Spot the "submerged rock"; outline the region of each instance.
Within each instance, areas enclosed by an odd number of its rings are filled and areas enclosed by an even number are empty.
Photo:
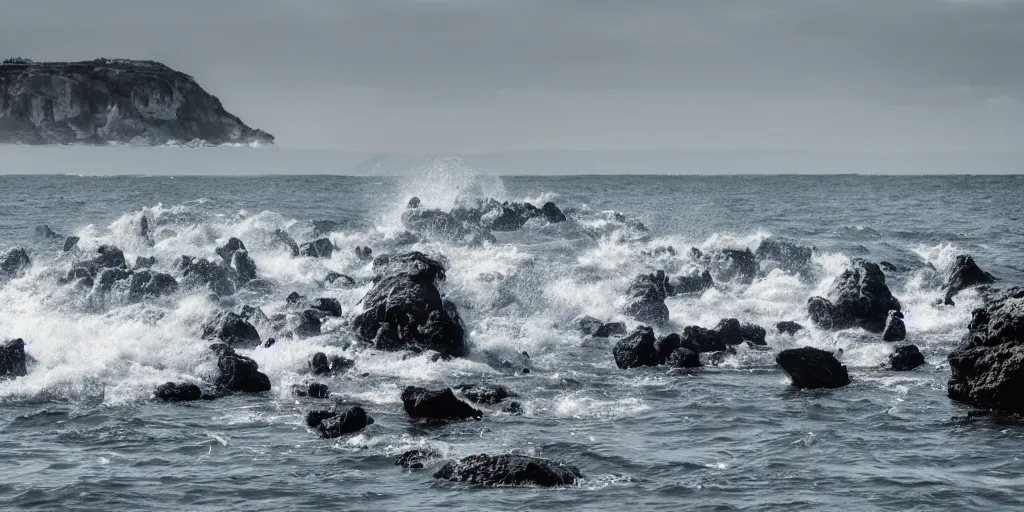
[[[408,386],[403,390],[401,397],[405,411],[411,418],[444,420],[481,419],[483,415],[481,411],[458,399],[449,387],[443,390],[431,390],[414,386]]]
[[[192,77],[156,62],[119,59],[97,59],[83,62],[33,62],[24,60],[0,62],[0,119],[4,119],[0,132],[0,143],[35,144],[105,144],[113,142],[140,145],[159,145],[171,142],[200,140],[212,144],[239,143],[273,143],[273,137],[265,132],[251,128],[225,110],[219,100],[201,88]]]
[[[356,364],[352,360],[339,356],[328,356],[322,352],[317,352],[310,358],[309,367],[311,372],[315,375],[327,375],[339,373],[347,370]]]
[[[318,419],[318,423],[309,425],[316,429],[318,434],[323,438],[332,439],[356,433],[375,423],[374,419],[361,407],[354,406],[341,411],[317,411],[307,414],[307,425]]]
[[[985,409],[1014,414],[1024,414],[1024,288],[1013,287],[993,297],[985,307],[974,310],[972,319],[968,327],[968,332],[960,343],[948,356],[951,372],[948,384],[948,395],[951,399]]]
[[[952,298],[962,290],[973,287],[992,283],[996,281],[995,277],[991,274],[982,270],[976,263],[970,255],[957,255],[953,264],[947,272],[946,279],[946,291],[944,302],[950,305],[954,304]]]
[[[627,336],[619,341],[613,349],[613,355],[617,366],[621,369],[625,369],[649,366],[656,366],[662,363],[658,356],[658,351],[655,345],[656,341],[653,329],[646,326],[640,326]]]
[[[55,232],[47,225],[40,225],[35,228],[35,232],[38,236],[49,239],[58,239],[63,237]]]
[[[19,277],[24,274],[31,265],[31,261],[25,249],[17,247],[8,250],[0,254],[0,283],[7,280]]]
[[[63,252],[68,252],[72,250],[76,246],[80,239],[78,236],[68,236],[65,240],[62,248]]]
[[[847,368],[839,362],[831,352],[811,347],[788,349],[777,354],[776,361],[791,378],[793,387],[810,389],[843,387],[850,383]]]
[[[605,338],[615,336],[621,336],[626,334],[626,327],[624,323],[618,322],[605,323],[595,318],[588,316],[582,316],[575,319],[573,323],[579,330],[583,336],[590,336],[600,338]]]
[[[892,370],[899,371],[909,371],[925,364],[925,359],[916,345],[902,345],[895,348],[894,352],[889,357],[889,365]]]
[[[364,311],[355,317],[353,325],[358,336],[381,350],[395,350],[409,348],[420,350],[434,350],[445,356],[463,357],[467,351],[464,330],[456,306],[449,301],[443,299],[435,283],[445,279],[444,266],[418,251],[382,259],[379,266],[381,272],[372,288],[362,300]]]
[[[898,341],[903,341],[906,337],[906,330],[903,318],[905,317],[902,312],[895,310],[891,310],[888,314],[885,326],[882,335],[883,341],[889,342]]]
[[[420,450],[410,450],[405,452],[395,460],[394,465],[409,469],[423,469],[427,460],[439,457],[436,453]]]
[[[23,340],[19,338],[0,343],[0,380],[19,377],[27,375],[25,344]]]
[[[668,280],[664,271],[659,271],[653,274],[641,275],[634,279],[628,288],[624,313],[640,322],[655,325],[663,325],[669,322],[669,312],[665,302],[668,295]]]
[[[295,385],[293,389],[296,396],[298,397],[321,398],[328,398],[330,394],[329,388],[326,384],[314,382],[304,385]]]
[[[443,465],[434,475],[436,479],[487,486],[515,486],[532,485],[542,487],[551,487],[571,485],[583,476],[578,469],[560,462],[540,458],[509,454],[497,455],[480,454],[467,457],[457,461],[450,461]]]
[[[804,329],[803,326],[796,322],[792,321],[781,321],[776,324],[776,330],[781,334],[795,335],[799,331]]]
[[[886,283],[885,275],[877,264],[861,259],[855,259],[850,267],[841,274],[833,284],[828,298],[812,297],[808,302],[808,311],[813,323],[824,329],[844,329],[854,327],[860,327],[870,332],[881,333],[884,329],[889,312],[893,310],[901,311],[902,307],[899,302],[892,294]]]
[[[481,384],[461,384],[455,387],[465,398],[475,403],[487,405],[494,405],[510,397],[515,397],[516,395],[503,386],[499,385]]]
[[[190,383],[180,383],[168,382],[157,387],[154,393],[156,399],[168,402],[183,402],[200,400],[202,397],[202,392],[198,385]]]
[[[222,391],[255,393],[269,391],[272,387],[268,376],[258,371],[258,364],[250,358],[238,354],[228,345],[217,345],[216,349],[218,353],[218,360],[217,365],[220,373],[215,382],[216,387]]]

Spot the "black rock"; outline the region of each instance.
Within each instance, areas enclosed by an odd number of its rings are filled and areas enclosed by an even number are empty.
[[[250,127],[224,109],[220,101],[197,84],[193,77],[153,61],[102,58],[84,62],[51,62],[7,61],[0,64],[0,119],[5,119],[0,134],[0,143],[19,144],[105,144],[113,143],[154,145],[199,140],[213,145],[228,144],[273,143],[271,134]]]
[[[656,366],[661,364],[655,344],[655,336],[652,328],[645,326],[640,326],[627,336],[619,341],[613,349],[613,355],[618,368],[624,369],[648,366]]]
[[[62,249],[64,252],[68,252],[72,250],[76,246],[80,239],[79,237],[75,236],[68,236],[65,240]]]
[[[659,364],[665,364],[673,353],[682,346],[682,340],[680,335],[676,333],[671,333],[661,338],[655,343],[656,357]]]
[[[292,291],[286,298],[286,303],[290,305],[297,305],[301,304],[305,301],[305,297],[296,292]]]
[[[318,298],[310,303],[310,308],[326,313],[330,316],[335,317],[340,317],[342,314],[342,308],[340,303],[341,302],[334,298]]]
[[[16,278],[24,274],[31,265],[31,260],[24,248],[17,247],[8,250],[4,253],[0,253],[0,283],[6,280]]]
[[[235,270],[237,279],[240,284],[244,284],[257,279],[257,266],[247,251],[243,249],[234,252],[231,258],[231,267]]]
[[[325,276],[325,281],[329,283],[333,283],[340,280],[344,284],[348,286],[352,286],[356,284],[355,279],[349,276],[332,271],[329,271],[326,277]]]
[[[168,382],[157,387],[155,391],[155,395],[156,399],[168,402],[183,402],[200,400],[202,397],[202,392],[198,385],[187,383],[180,383]]]
[[[581,316],[574,320],[574,323],[583,335],[604,338],[615,336],[626,335],[626,330],[625,324],[621,322],[604,323],[592,317],[586,316]]]
[[[381,350],[397,350],[405,348],[414,348],[420,350],[434,350],[446,356],[459,357],[465,355],[468,349],[462,324],[456,306],[449,301],[443,300],[436,284],[445,277],[443,264],[416,251],[383,259],[379,256],[375,261],[375,268],[379,267],[381,272],[372,288],[362,300],[364,311],[355,317],[353,325],[358,336]]]
[[[714,283],[711,273],[706,269],[702,272],[696,272],[691,275],[679,276],[675,277],[670,280],[668,290],[670,295],[694,295],[699,294],[713,287]]]
[[[147,216],[142,216],[140,220],[138,233],[141,238],[148,239],[149,237],[149,222]]]
[[[150,268],[155,265],[157,259],[153,256],[147,257],[137,256],[135,261],[134,268],[136,270],[146,269]]]
[[[174,293],[178,288],[178,284],[174,277],[168,274],[160,273],[147,270],[144,270],[131,274],[129,284],[129,292],[131,297],[138,299],[145,297],[157,297]]]
[[[502,385],[477,384],[461,384],[455,387],[465,398],[472,402],[487,405],[494,405],[510,397],[517,396]]]
[[[755,324],[745,323],[741,325],[741,330],[740,330],[742,339],[749,342],[754,345],[762,346],[767,345],[766,338],[766,330],[762,327]]]
[[[326,384],[313,382],[306,385],[296,385],[294,389],[295,395],[299,397],[320,398],[328,398],[330,393],[329,388]]]
[[[253,324],[258,323],[269,323],[270,321],[266,314],[265,314],[261,308],[250,305],[242,305],[238,314],[240,317]]]
[[[132,277],[132,272],[123,268],[118,268],[105,268],[99,271],[95,281],[97,288],[105,291],[111,289],[115,283],[126,280]]]
[[[721,339],[717,331],[697,326],[685,326],[681,335],[681,345],[699,353],[725,351],[728,347]]]
[[[699,354],[688,348],[682,347],[673,351],[667,359],[667,365],[677,368],[697,368],[702,366]]]
[[[126,261],[123,252],[115,246],[105,245],[101,245],[97,251],[99,255],[90,261],[98,268],[127,268]]]
[[[894,351],[889,357],[889,364],[892,369],[898,371],[909,371],[925,364],[925,359],[919,349],[914,345],[902,345],[896,347]]]
[[[299,254],[302,256],[327,259],[330,259],[334,250],[334,244],[327,238],[321,238],[310,242],[304,243],[299,246]]]
[[[339,412],[333,413],[322,419],[316,427],[318,433],[322,438],[332,439],[356,433],[364,429],[368,426],[374,424],[374,419],[368,415],[364,409],[358,406],[354,406]]]
[[[731,318],[722,319],[712,331],[717,333],[719,341],[727,345],[737,345],[742,343],[744,339],[742,326],[738,319]]]
[[[215,382],[216,387],[222,391],[245,392],[253,393],[269,391],[272,387],[268,376],[258,371],[258,364],[250,358],[239,355],[229,346],[221,345],[216,348],[219,353],[218,366],[220,373]]]
[[[882,335],[883,341],[889,342],[898,341],[903,341],[906,337],[906,330],[903,318],[904,316],[901,311],[893,310],[888,314],[885,326]]]
[[[583,476],[577,468],[547,459],[510,454],[492,455],[481,454],[467,457],[457,461],[448,461],[433,476],[437,479],[486,486],[515,486],[532,485],[542,487],[551,487],[572,485]]]
[[[807,269],[813,254],[813,248],[799,245],[795,243],[774,237],[769,237],[761,242],[755,252],[755,258],[759,261],[776,261],[782,269],[791,272],[802,272]]]
[[[186,282],[208,286],[211,291],[220,296],[226,296],[235,294],[237,277],[234,269],[224,264],[218,264],[205,259],[195,259],[184,255],[179,264]]]
[[[218,339],[230,345],[240,345],[244,344],[257,345],[261,344],[261,338],[255,327],[239,315],[230,311],[220,313],[203,325],[202,337],[208,339]]]
[[[946,275],[947,280],[946,287],[945,304],[953,304],[952,298],[961,291],[968,288],[992,283],[996,281],[995,277],[991,274],[982,270],[975,262],[970,255],[958,255]]]
[[[52,230],[49,226],[45,225],[40,225],[35,228],[35,231],[38,236],[49,239],[58,239],[62,237]]]
[[[517,401],[510,401],[502,411],[503,412],[510,415],[520,416],[524,414],[524,409],[521,403]]]
[[[668,280],[663,270],[653,274],[641,275],[634,279],[627,291],[627,298],[624,313],[640,322],[655,325],[665,325],[669,319],[669,312],[665,302],[668,295]]]
[[[27,375],[25,344],[23,340],[19,338],[0,343],[0,380],[19,377]]]
[[[417,197],[413,196],[415,197],[410,198],[410,199],[407,204],[407,208],[412,209],[418,208],[421,204],[421,200]]]
[[[528,203],[507,202],[502,204],[500,208],[494,210],[497,214],[492,216],[488,215],[487,221],[484,224],[485,227],[494,231],[516,231],[522,228],[528,220],[545,215],[543,212],[532,205]]]
[[[354,361],[340,356],[328,356],[322,352],[316,352],[311,358],[309,363],[310,371],[316,375],[326,375],[339,373],[347,370],[354,365]]]
[[[318,336],[322,333],[321,328],[322,325],[321,318],[322,313],[317,310],[311,310],[307,309],[296,315],[298,320],[298,324],[292,331],[296,337],[301,339]]]
[[[395,460],[394,465],[410,469],[422,469],[424,466],[426,461],[432,458],[436,458],[438,454],[421,450],[411,450],[405,452]]]
[[[1024,288],[1014,287],[994,295],[986,306],[975,310],[966,335],[948,357],[951,370],[951,377],[948,384],[948,395],[951,399],[984,409],[1013,414],[1024,414],[1024,306]]]
[[[812,347],[782,350],[775,360],[791,378],[793,387],[810,389],[843,387],[850,383],[847,368],[838,361],[832,353]]]
[[[728,249],[717,249],[701,255],[701,260],[709,269],[717,281],[733,281],[744,284],[750,284],[757,275],[759,267],[754,255],[749,249],[744,250]]]
[[[357,246],[355,249],[355,253],[358,260],[363,261],[371,261],[373,257],[373,250],[369,247]]]
[[[552,202],[546,202],[541,209],[542,214],[549,223],[557,223],[566,221],[566,217],[562,211]]]
[[[401,397],[405,411],[411,418],[444,420],[481,419],[483,415],[481,411],[456,398],[450,387],[443,390],[430,390],[414,386],[408,386],[403,390]]]
[[[831,300],[821,297],[812,297],[808,302],[808,311],[813,323],[824,329],[844,329],[854,327],[860,327],[870,332],[881,333],[884,329],[889,311],[902,309],[898,300],[894,297],[886,284],[885,275],[877,264],[860,259],[855,259],[851,267],[844,271],[833,284],[830,293]]]
[[[791,321],[781,321],[776,324],[777,331],[781,334],[795,335],[799,331],[803,329],[803,326],[795,322]]]

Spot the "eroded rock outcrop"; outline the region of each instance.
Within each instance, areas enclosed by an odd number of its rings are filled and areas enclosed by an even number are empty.
[[[655,325],[665,325],[669,319],[669,311],[665,303],[668,294],[669,286],[668,279],[664,271],[660,270],[653,274],[640,275],[632,281],[626,293],[627,297],[624,309],[624,313],[640,322]]]
[[[901,311],[902,307],[899,302],[892,294],[886,283],[885,275],[877,264],[861,259],[855,259],[850,266],[836,279],[831,288],[829,297],[812,297],[808,302],[808,311],[812,321],[823,329],[841,329],[860,327],[868,331],[878,333],[883,332],[890,311]]]
[[[214,144],[237,143],[273,143],[273,137],[268,133],[251,128],[225,110],[220,101],[200,87],[192,77],[156,62],[102,59],[80,62],[33,62],[15,58],[0,64],[0,143],[41,144],[93,144],[120,143],[146,145],[198,141]]]
[[[515,486],[532,485],[542,487],[551,487],[571,485],[583,476],[578,469],[560,462],[540,458],[509,454],[495,455],[480,454],[467,457],[460,460],[447,462],[434,474],[434,478],[444,480],[487,486]]]
[[[971,255],[958,255],[946,274],[946,293],[944,299],[945,304],[953,305],[953,297],[963,290],[972,287],[990,284],[996,281],[995,277],[991,274],[982,270],[973,259]]]
[[[11,378],[19,377],[27,375],[25,344],[23,340],[19,338],[0,343],[0,380]]]
[[[987,306],[975,310],[966,335],[961,342],[948,356],[951,372],[948,388],[948,396],[952,399],[986,409],[1015,414],[1024,414],[1024,288],[1016,287],[1007,290],[992,298]]]

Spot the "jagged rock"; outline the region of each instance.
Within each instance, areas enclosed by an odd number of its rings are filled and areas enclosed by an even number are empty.
[[[947,281],[944,302],[950,305],[954,304],[952,298],[961,291],[968,288],[992,283],[996,281],[995,277],[991,274],[982,270],[975,262],[970,255],[958,255],[946,275]]]
[[[776,324],[777,331],[781,334],[795,335],[799,331],[803,329],[803,326],[795,322],[791,321],[781,321]]]
[[[274,239],[286,246],[290,251],[293,257],[299,256],[300,252],[299,246],[291,236],[290,234],[280,229],[276,229],[273,234],[274,235]]]
[[[157,259],[153,256],[147,257],[137,256],[135,261],[134,268],[135,270],[146,269],[150,268],[155,265]]]
[[[434,209],[417,208],[406,210],[402,215],[403,225],[408,229],[453,242],[458,242],[470,245],[479,245],[485,242],[494,243],[496,240],[488,230],[475,222],[462,219],[453,214]]]
[[[685,347],[697,353],[726,351],[731,347],[742,343],[746,341],[755,346],[765,346],[766,331],[761,327],[754,324],[742,323],[734,318],[722,319],[712,330],[697,326],[686,326],[680,338],[680,346]]]
[[[354,286],[356,283],[355,279],[349,276],[332,271],[329,271],[324,280],[328,283],[333,283],[340,280],[344,284],[347,286]]]
[[[123,268],[116,268],[103,268],[98,274],[95,281],[97,289],[105,291],[110,290],[116,282],[127,280],[132,277],[132,272]]]
[[[542,487],[552,487],[572,485],[583,476],[577,468],[562,463],[540,458],[509,454],[495,455],[480,454],[467,457],[460,460],[446,462],[433,476],[437,479],[486,486],[515,486],[532,485]]]
[[[897,371],[909,371],[925,364],[925,359],[916,345],[903,345],[895,348],[894,352],[889,357],[889,364],[891,369]]]
[[[484,226],[494,231],[516,231],[522,228],[528,220],[544,215],[541,211],[529,203],[525,203],[505,202],[500,208],[493,211],[494,215],[489,213],[484,216]]]
[[[65,240],[62,248],[63,252],[68,252],[72,250],[76,246],[80,239],[78,236],[68,236]]]
[[[332,317],[340,317],[342,314],[342,307],[339,300],[333,298],[318,298],[310,303],[310,307],[315,310],[321,311]]]
[[[697,368],[702,366],[699,354],[689,348],[681,347],[673,351],[667,359],[666,364],[675,368]]]
[[[948,356],[951,372],[948,384],[948,395],[951,399],[981,408],[1012,414],[1024,414],[1024,288],[1014,287],[993,296],[985,307],[974,310],[968,331],[960,343]]]
[[[19,277],[25,273],[31,265],[31,260],[24,248],[16,247],[0,254],[0,283],[7,280]]]
[[[461,384],[455,387],[465,398],[472,402],[487,405],[494,405],[510,397],[515,397],[516,395],[503,386],[499,385],[479,384]]]
[[[250,305],[243,305],[238,314],[242,318],[251,323],[270,323],[270,320],[261,308]]]
[[[315,428],[320,436],[327,439],[332,439],[359,432],[375,422],[373,418],[368,415],[364,409],[358,406],[354,406],[341,411],[317,411],[307,414],[307,425],[318,419],[320,421],[310,426]]]
[[[554,223],[565,222],[567,219],[563,212],[552,202],[547,202],[541,207],[541,212],[546,220],[550,223]]]
[[[681,335],[681,345],[699,353],[708,352],[717,352],[726,350],[728,347],[721,339],[717,331],[697,326],[685,326]]]
[[[813,254],[813,248],[799,245],[795,243],[774,237],[769,237],[760,243],[754,254],[757,261],[776,261],[782,269],[791,272],[802,272],[807,269]]]
[[[327,238],[321,238],[310,242],[304,243],[299,246],[299,254],[302,256],[327,259],[330,259],[334,250],[334,244]]]
[[[652,328],[645,326],[640,326],[627,336],[619,341],[613,349],[613,355],[617,366],[621,369],[634,368],[648,366],[656,366],[661,364],[655,344],[655,336]]]
[[[230,345],[239,345],[244,344],[257,345],[261,343],[260,335],[254,326],[236,313],[228,311],[220,313],[203,325],[202,337],[208,339],[218,339]]]
[[[300,305],[304,303],[306,298],[295,291],[292,291],[286,298],[286,304],[291,305]]]
[[[679,276],[672,278],[669,282],[668,290],[670,295],[694,295],[699,294],[713,287],[714,281],[710,272],[706,269],[702,272],[696,272],[690,275]]]
[[[179,264],[186,282],[205,285],[214,293],[222,296],[233,295],[236,290],[237,277],[234,269],[225,265],[215,263],[205,259],[195,259],[184,255]]]
[[[145,297],[157,297],[174,293],[178,288],[178,284],[174,277],[168,274],[160,273],[147,270],[142,270],[131,274],[129,285],[129,293],[132,298],[139,299]]]
[[[808,302],[808,311],[813,323],[824,329],[844,329],[854,327],[860,327],[868,331],[878,333],[883,331],[890,310],[902,311],[901,305],[886,285],[885,276],[877,264],[860,259],[855,259],[850,267],[839,276],[832,286],[829,297],[833,300],[821,297],[812,297]]]
[[[716,280],[721,281],[735,281],[742,284],[749,284],[756,277],[759,267],[754,255],[749,249],[744,250],[728,249],[717,249],[700,255],[700,259],[710,270]]]
[[[183,402],[200,400],[202,397],[202,391],[197,385],[189,383],[180,383],[168,382],[157,387],[154,393],[156,399],[168,402]]]
[[[328,356],[322,352],[318,352],[311,356],[309,365],[311,372],[315,375],[326,375],[339,373],[347,370],[354,365],[354,361],[340,356]]]
[[[257,266],[246,250],[240,250],[233,253],[231,260],[231,267],[235,270],[237,279],[240,284],[244,284],[257,279]]]
[[[663,325],[669,322],[669,312],[665,302],[668,295],[668,280],[664,271],[659,270],[656,274],[641,275],[634,279],[627,291],[627,298],[624,313],[640,322],[655,325]]]
[[[328,398],[330,393],[327,385],[325,384],[315,382],[304,385],[295,385],[293,389],[294,393],[297,397],[322,398]]]
[[[810,389],[827,388],[836,388],[848,385],[850,381],[847,368],[838,361],[832,353],[812,347],[783,350],[776,358],[776,361],[791,378],[793,387]]]
[[[269,391],[272,387],[268,376],[258,371],[258,364],[250,358],[239,355],[229,346],[221,344],[214,347],[218,353],[218,367],[220,373],[215,382],[215,386],[222,391],[243,392],[255,393]]]
[[[449,301],[443,300],[435,283],[445,279],[443,264],[416,251],[383,259],[379,267],[381,271],[373,287],[362,300],[364,311],[355,317],[353,325],[358,336],[382,350],[396,350],[406,348],[413,348],[421,350],[434,350],[446,356],[460,357],[467,353],[464,330],[456,306]]]
[[[19,377],[27,375],[25,344],[21,338],[18,338],[0,343],[0,380]]]
[[[40,225],[35,228],[35,231],[38,236],[49,239],[58,239],[62,237],[52,230],[49,226],[45,225]]]
[[[425,461],[439,456],[436,453],[419,450],[410,450],[403,453],[394,463],[394,465],[409,469],[421,469],[425,466]]]
[[[443,390],[430,390],[414,386],[408,386],[403,390],[401,397],[405,411],[412,418],[420,419],[459,420],[472,418],[477,419],[482,418],[483,413],[457,398],[449,387]]]
[[[0,66],[0,119],[4,120],[0,129],[0,143],[39,144],[106,144],[112,142],[149,145],[158,145],[170,142],[199,140],[212,144],[237,143],[273,143],[273,137],[265,132],[248,127],[236,117],[225,111],[220,101],[201,88],[192,77],[156,62],[118,59],[97,59],[83,62],[3,62]]]
[[[114,246],[108,245],[101,245],[97,251],[99,255],[91,261],[97,268],[127,268],[125,257],[121,250]]]
[[[891,310],[888,314],[885,326],[882,335],[883,341],[889,342],[898,341],[903,341],[906,337],[906,330],[903,318],[905,317],[902,312],[895,310]]]
[[[767,345],[766,338],[766,331],[763,327],[753,324],[745,323],[741,325],[740,331],[742,340],[747,341],[754,345],[762,346]]]

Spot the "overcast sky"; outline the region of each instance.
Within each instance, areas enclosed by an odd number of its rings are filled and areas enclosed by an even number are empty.
[[[247,123],[273,133],[284,147],[435,153],[550,148],[579,149],[789,149],[875,151],[1024,150],[1024,0],[328,0],[23,0],[4,3],[0,20],[0,52],[40,60],[76,60],[103,56],[158,60],[190,74]]]

